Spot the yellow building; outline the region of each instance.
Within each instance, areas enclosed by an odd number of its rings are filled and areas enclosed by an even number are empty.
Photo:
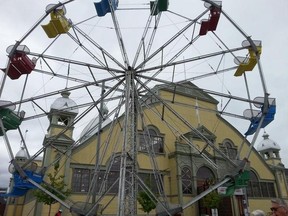
[[[73,141],[73,131],[78,129],[73,127],[73,123],[77,117],[78,111],[77,106],[66,92],[51,105],[51,111],[48,117],[50,122],[48,132],[43,141],[43,146],[46,147],[41,170],[46,170],[44,179],[48,180],[46,175],[52,172],[53,165],[58,162],[60,166],[59,175],[65,175],[64,180],[73,193],[61,203],[52,204],[51,215],[54,215],[59,208],[63,209],[63,215],[115,215],[120,211],[133,211],[138,215],[146,215],[142,206],[136,201],[140,191],[150,191],[150,199],[157,199],[157,207],[151,211],[149,215],[168,215],[168,210],[172,216],[178,213],[185,216],[198,215],[211,215],[211,207],[207,207],[205,197],[197,198],[201,192],[206,191],[216,183],[228,178],[230,181],[220,185],[214,194],[214,199],[222,195],[218,209],[218,215],[241,216],[250,210],[259,209],[269,211],[270,199],[274,197],[288,198],[288,190],[284,167],[279,156],[280,148],[264,134],[264,140],[257,147],[260,153],[253,147],[250,152],[251,145],[239,131],[223,118],[217,110],[218,101],[189,82],[176,87],[165,85],[156,86],[135,104],[132,114],[127,117],[125,113],[110,120],[108,109],[103,103],[100,108],[101,114],[90,122],[81,134],[81,140]],[[23,215],[47,216],[49,212],[49,208],[41,203],[37,203],[30,190],[26,195],[16,198],[8,198],[5,216]],[[237,181],[238,174],[247,170],[251,173],[248,183],[244,181],[231,186],[231,180]],[[247,154],[249,162],[245,163]],[[131,127],[125,127],[125,122]]]

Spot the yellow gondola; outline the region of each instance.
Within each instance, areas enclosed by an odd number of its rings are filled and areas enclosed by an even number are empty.
[[[257,58],[256,54],[252,48],[249,48],[249,57],[236,57],[234,61],[239,66],[234,74],[234,76],[240,76],[247,71],[252,71],[257,63]],[[255,46],[256,44],[258,54],[260,55],[262,51],[261,41],[255,41]],[[247,45],[249,43],[246,39],[242,44],[243,47]]]
[[[67,33],[69,30],[71,26],[69,22],[64,15],[65,15],[65,10],[63,9],[57,9],[53,11],[50,14],[51,19],[47,25],[42,25],[42,27],[49,38],[54,38],[58,35],[60,34]]]

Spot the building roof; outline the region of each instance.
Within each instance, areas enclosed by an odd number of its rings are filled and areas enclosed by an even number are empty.
[[[5,193],[3,194],[7,193],[7,187],[0,187],[0,194],[2,194]]]
[[[178,83],[177,84],[177,88],[175,85],[169,84],[163,84],[154,86],[152,89],[153,92],[157,92],[159,90],[163,90],[171,92],[175,92],[177,94],[183,95],[205,101],[215,104],[217,104],[219,103],[216,99],[211,96],[204,90],[200,88],[191,82],[187,81],[188,82]]]
[[[265,131],[263,135],[263,140],[259,142],[258,146],[257,147],[257,151],[262,152],[260,151],[273,150],[281,150],[280,146],[274,141],[271,139],[269,139],[269,136]]]
[[[83,130],[81,133],[80,138],[81,136],[80,143],[82,143],[84,142],[94,135],[96,135],[98,133],[99,129],[98,130],[99,124],[99,118],[97,115],[97,117],[92,119]],[[108,119],[103,120],[102,124],[101,129],[112,122],[111,119],[107,118]]]
[[[28,156],[27,153],[24,148],[25,147],[21,147],[21,149],[16,153],[15,157],[16,159],[19,158],[26,158],[27,160]]]
[[[142,98],[143,102],[147,103],[146,98],[153,97],[153,94],[158,95],[160,90],[171,92],[182,95],[212,103],[213,104],[218,104],[219,102],[203,90],[198,87],[191,82],[187,81],[188,82],[178,83],[176,89],[175,86],[171,84],[167,84],[155,85],[151,90],[151,92],[147,92]],[[80,137],[80,145],[82,144],[87,140],[94,135],[98,134],[99,116],[98,116],[94,118],[89,122],[81,133]],[[109,111],[106,105],[107,104],[103,104],[102,110],[101,112],[104,118],[101,127],[101,129],[108,125],[112,122],[111,119],[104,117],[108,115]],[[125,115],[124,113],[122,116]]]
[[[99,116],[93,118],[86,126],[81,133],[80,137],[80,143],[82,143],[88,139],[92,136],[98,133],[99,131]],[[111,119],[107,118],[107,116],[109,112],[108,108],[105,103],[103,105],[100,111],[102,116],[102,118],[101,129],[112,122]]]
[[[78,114],[79,112],[77,105],[73,100],[69,98],[70,92],[66,91],[65,91],[61,93],[61,95],[62,97],[57,98],[52,104],[50,108],[52,110],[64,110],[62,111]]]

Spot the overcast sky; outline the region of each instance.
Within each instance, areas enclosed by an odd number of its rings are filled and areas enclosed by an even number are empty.
[[[271,1],[265,0],[244,0],[238,1],[224,0],[222,3],[224,11],[249,35],[254,39],[261,40],[263,48],[261,58],[261,65],[264,73],[265,83],[268,91],[271,97],[276,98],[277,110],[275,120],[266,127],[265,131],[269,134],[271,139],[277,142],[281,148],[280,154],[282,158],[282,162],[288,167],[288,145],[286,136],[288,127],[287,115],[288,107],[288,100],[286,95],[288,90],[288,78],[286,65],[288,58],[287,54],[288,46],[288,30],[287,26],[288,14],[288,0],[282,0]],[[46,5],[50,4],[51,0],[28,0],[24,1],[20,0],[0,0],[0,6],[1,10],[0,17],[0,68],[6,68],[7,58],[6,48],[13,44],[23,36],[44,13]],[[5,144],[2,138],[0,140],[0,186],[7,186],[10,174],[6,172],[9,159]],[[198,6],[204,4],[199,0],[192,0],[188,1],[176,0],[170,0],[170,5],[175,5],[175,1],[181,7],[189,8],[201,11]],[[81,11],[74,10],[75,15],[82,13],[84,9],[90,12],[94,10],[93,5],[93,1],[87,0],[81,0]],[[33,134],[31,130],[27,130],[26,138],[43,140],[43,135],[47,128],[47,124],[43,123],[42,127],[43,134]],[[20,140],[12,137],[14,155],[20,147]],[[144,0],[134,1],[120,1],[120,7],[123,2],[122,8],[125,4],[149,2]],[[30,149],[33,152],[40,148],[42,143],[34,146]],[[262,129],[255,145],[262,140],[263,129]],[[249,88],[263,88],[256,83]],[[244,127],[237,127],[241,133],[245,132]],[[37,43],[41,43],[41,38],[33,38]],[[228,29],[225,35],[229,37],[230,33]],[[13,88],[11,88],[11,98],[13,94]]]

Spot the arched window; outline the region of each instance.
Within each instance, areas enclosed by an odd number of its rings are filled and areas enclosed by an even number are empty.
[[[197,185],[198,187],[200,186],[204,186],[202,185],[207,184],[207,181],[211,180],[215,180],[215,176],[211,169],[205,166],[203,166],[199,168],[196,175],[197,177]]]
[[[183,167],[181,171],[181,176],[182,190],[183,194],[192,194],[192,173],[189,167]]]
[[[69,122],[70,118],[68,116],[60,115],[57,120],[57,123],[58,125],[67,126]]]
[[[265,152],[264,154],[264,158],[267,159],[271,158],[270,157],[270,156],[269,152]]]
[[[247,191],[248,198],[249,197],[275,197],[276,195],[274,184],[273,182],[264,181],[260,181],[257,175],[254,171],[250,171],[250,180],[248,184]]]
[[[210,186],[209,184],[210,182],[215,180],[215,176],[211,169],[205,166],[203,166],[199,168],[196,174],[197,180],[197,193],[199,194],[204,191],[208,189]],[[201,199],[199,203],[199,215],[206,215],[209,213],[209,209],[204,206],[203,199]]]
[[[261,190],[259,180],[256,174],[252,171],[250,171],[250,178],[249,185],[247,189],[247,195],[250,197],[261,197]]]
[[[151,127],[149,127],[146,129],[141,133],[140,132],[139,145],[139,151],[148,151],[148,149],[150,150],[154,150],[155,153],[163,153],[164,151],[163,141],[163,137],[159,132],[157,128]]]
[[[236,159],[237,153],[237,148],[233,143],[231,140],[226,139],[226,141],[225,139],[221,145],[220,143],[220,149],[224,154],[228,156],[229,159]]]

